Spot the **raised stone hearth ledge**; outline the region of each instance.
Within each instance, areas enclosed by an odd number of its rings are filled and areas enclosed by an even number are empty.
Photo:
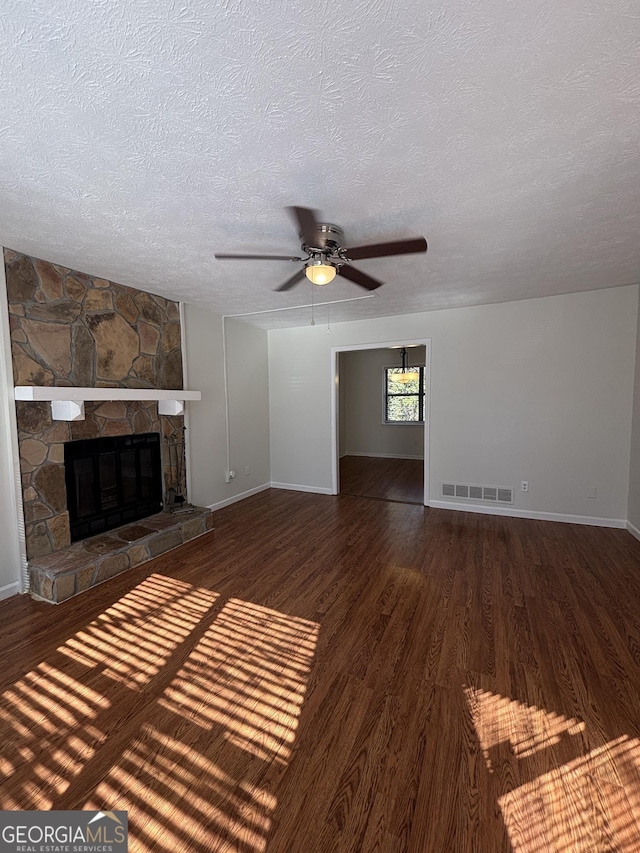
[[[213,527],[213,513],[210,509],[195,507],[190,512],[176,513],[162,512],[108,532],[78,542],[65,549],[29,561],[30,591],[33,597],[52,603],[60,603],[129,569],[154,558],[210,531]]]

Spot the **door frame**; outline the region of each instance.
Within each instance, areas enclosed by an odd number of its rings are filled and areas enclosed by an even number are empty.
[[[393,348],[411,345],[425,345],[425,400],[424,423],[424,491],[423,502],[425,506],[430,506],[430,482],[429,478],[430,466],[429,452],[430,448],[431,386],[431,338],[413,338],[407,339],[331,347],[331,381],[332,385],[331,404],[332,495],[338,495],[340,490],[339,469],[339,444],[338,440],[340,419],[339,394],[340,387],[339,362],[339,354],[343,352],[359,351],[371,349],[380,349]]]

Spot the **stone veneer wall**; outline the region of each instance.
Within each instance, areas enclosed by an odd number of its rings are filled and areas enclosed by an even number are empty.
[[[14,377],[15,385],[146,388],[182,389],[181,334],[178,303],[5,249],[5,261]],[[69,546],[69,525],[64,474],[64,442],[75,439],[156,431],[162,434],[164,489],[175,486],[175,452],[168,445],[182,436],[184,418],[158,416],[157,402],[126,402],[85,403],[85,421],[61,422],[51,420],[50,403],[16,403],[28,559],[33,559]]]

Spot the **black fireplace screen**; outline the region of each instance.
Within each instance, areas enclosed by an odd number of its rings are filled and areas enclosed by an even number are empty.
[[[158,512],[162,509],[162,475],[160,437],[158,432],[74,441],[65,444],[65,472],[71,536],[71,541],[77,541]]]

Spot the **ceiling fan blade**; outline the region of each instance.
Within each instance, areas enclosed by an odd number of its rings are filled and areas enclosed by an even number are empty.
[[[405,240],[374,244],[350,248],[345,250],[346,256],[351,260],[358,260],[368,258],[422,252],[427,252],[427,240],[423,237]]]
[[[229,254],[215,253],[214,256],[217,259],[253,259],[268,260],[291,261],[303,261],[302,257],[286,256],[263,255],[255,254]]]
[[[315,246],[320,232],[315,211],[304,207],[290,206],[287,209],[294,220],[299,230],[304,244]]]
[[[284,291],[289,289],[299,282],[305,278],[305,269],[303,268],[298,271],[290,278],[280,286],[274,289],[277,291]]]
[[[345,264],[338,269],[338,274],[369,290],[373,290],[379,288],[384,283],[377,280],[365,273],[349,265]]]

